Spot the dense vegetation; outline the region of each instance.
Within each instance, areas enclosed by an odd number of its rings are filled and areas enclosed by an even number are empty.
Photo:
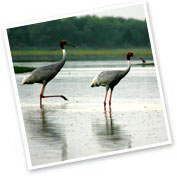
[[[112,17],[104,17],[100,18],[95,16],[86,16],[82,17],[73,17],[65,19],[57,20],[19,27],[8,29],[8,34],[9,38],[10,46],[12,50],[19,50],[33,48],[41,49],[48,48],[55,49],[59,44],[60,40],[64,39],[75,45],[79,48],[79,47],[86,48],[109,48],[113,49],[124,48],[149,48],[150,44],[146,22],[134,19],[128,19]]]
[[[17,73],[21,73],[30,72],[34,70],[36,68],[30,67],[16,66],[14,66],[14,72]]]

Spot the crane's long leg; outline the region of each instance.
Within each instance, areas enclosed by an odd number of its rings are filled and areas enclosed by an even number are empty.
[[[106,92],[104,102],[104,109],[106,107],[106,103],[107,93],[108,92],[106,88]]]
[[[48,98],[55,97],[59,97],[63,98],[63,99],[68,101],[68,100],[65,96],[61,95],[58,95],[46,96],[43,95],[45,87],[45,84],[43,84],[42,90],[40,94],[40,108],[42,108],[42,98]]]
[[[111,106],[109,106],[109,110],[110,122],[112,128],[112,123],[113,125],[112,120],[112,113]]]
[[[43,84],[42,89],[40,95],[40,107],[42,110],[42,100],[45,87],[45,84]]]
[[[113,89],[111,89],[109,102],[109,105],[111,105],[111,101]]]

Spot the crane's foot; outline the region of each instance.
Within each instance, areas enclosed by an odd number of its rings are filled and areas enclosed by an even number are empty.
[[[67,101],[69,101],[66,97],[62,95],[58,95],[46,96],[43,95],[39,97],[43,98],[47,98],[58,97],[62,98]]]
[[[62,98],[67,101],[69,101],[65,96],[61,95],[55,95],[49,96],[45,96],[41,94],[40,95],[40,109],[42,109],[42,98],[47,98],[58,97]]]
[[[61,95],[60,97],[67,101],[69,101],[65,96]]]

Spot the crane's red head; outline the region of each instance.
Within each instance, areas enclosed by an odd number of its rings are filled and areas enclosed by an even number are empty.
[[[132,52],[128,52],[127,55],[127,60],[130,60],[130,57],[134,56],[133,55],[133,53]]]
[[[65,40],[61,40],[60,42],[60,46],[63,50],[64,49],[64,45],[68,44],[67,43],[67,41]]]
[[[61,40],[60,43],[61,50],[62,49],[64,49],[64,45],[68,45],[74,47],[76,47],[72,45],[65,40]]]

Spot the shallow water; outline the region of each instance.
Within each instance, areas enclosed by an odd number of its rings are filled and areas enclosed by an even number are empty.
[[[30,154],[33,166],[71,159],[125,149],[134,147],[163,142],[167,141],[167,136],[156,76],[154,67],[150,66],[147,67],[133,66],[128,74],[114,89],[111,110],[108,105],[105,113],[103,103],[105,93],[105,87],[93,88],[90,87],[90,83],[95,75],[104,70],[119,69],[123,69],[127,66],[125,61],[97,61],[71,62],[67,61],[60,73],[46,86],[45,95],[51,95],[62,94],[70,100],[67,102],[60,98],[52,98],[43,100],[43,111],[39,107],[39,96],[42,85],[39,84],[20,86],[20,82],[26,74],[16,74],[16,77],[23,114]],[[46,65],[50,63],[18,63],[18,65],[29,66],[37,66]]]

